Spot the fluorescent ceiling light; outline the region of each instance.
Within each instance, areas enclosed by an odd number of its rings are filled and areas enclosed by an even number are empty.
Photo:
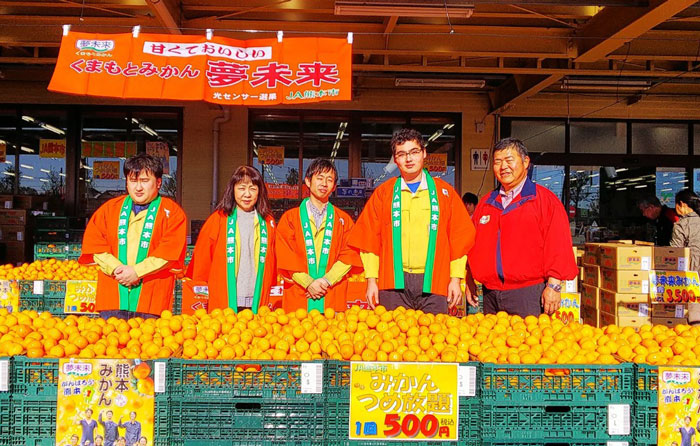
[[[29,153],[34,153],[34,150],[30,148],[23,146],[20,147],[21,151],[23,151]]]
[[[34,177],[26,175],[21,175],[22,178],[33,180],[34,178]]]
[[[44,123],[32,117],[27,115],[23,115],[22,118],[24,121],[34,123],[43,128],[50,131],[60,135],[65,135],[65,131],[54,126],[49,124]]]
[[[486,81],[482,79],[441,79],[419,78],[395,78],[395,87],[424,87],[441,88],[464,89],[483,89],[486,85]]]
[[[474,6],[472,2],[461,0],[335,0],[334,15],[375,16],[397,16],[420,17],[436,17],[445,18],[448,14],[452,18],[470,18],[474,10]]]
[[[561,83],[561,90],[597,91],[634,91],[645,90],[651,87],[651,82],[647,81],[621,80],[617,81],[613,80],[575,79],[564,79]]]
[[[39,180],[42,182],[47,182],[48,184],[49,180],[48,179],[42,178]]]
[[[1,172],[6,175],[13,176],[15,176],[15,173],[13,172],[5,171]]]

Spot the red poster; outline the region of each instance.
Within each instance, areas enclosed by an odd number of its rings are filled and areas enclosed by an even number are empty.
[[[326,38],[285,38],[281,43],[274,39],[238,40],[217,36],[207,41],[205,36],[158,34],[100,34],[69,32],[62,40],[58,60],[48,90],[79,95],[128,98],[186,100],[198,100],[227,105],[259,105],[300,104],[351,99],[352,46],[346,39]]]

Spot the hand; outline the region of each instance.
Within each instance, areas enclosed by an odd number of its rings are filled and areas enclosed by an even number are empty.
[[[470,306],[474,307],[478,307],[479,303],[478,298],[476,291],[476,285],[473,279],[469,273],[466,278],[465,295],[467,301]]]
[[[307,288],[307,298],[318,299],[324,296],[327,292],[329,285],[327,281],[322,278],[320,278],[313,281]]]
[[[545,313],[550,315],[560,308],[561,299],[561,295],[546,285],[542,295],[542,305]]]
[[[448,287],[447,300],[448,304],[448,308],[453,308],[461,303],[462,299],[462,293],[460,284],[461,280],[460,278],[451,278]]]
[[[379,305],[379,291],[376,278],[367,278],[367,285],[366,298],[369,305],[371,309],[377,308],[375,307]]]
[[[121,285],[126,286],[133,286],[139,282],[139,278],[134,269],[133,266],[125,265],[116,268],[114,274],[115,278]]]

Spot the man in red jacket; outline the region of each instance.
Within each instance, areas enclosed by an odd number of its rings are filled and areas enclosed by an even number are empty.
[[[472,217],[476,230],[476,240],[468,258],[471,277],[484,285],[484,313],[495,313],[501,311],[522,316],[554,313],[560,306],[561,280],[571,280],[579,273],[573,253],[568,217],[560,200],[548,189],[534,184],[527,176],[530,162],[527,150],[522,142],[513,138],[507,138],[495,144],[493,156],[493,171],[500,184],[499,188],[481,199]],[[466,298],[471,305],[477,306],[476,298],[467,288]]]

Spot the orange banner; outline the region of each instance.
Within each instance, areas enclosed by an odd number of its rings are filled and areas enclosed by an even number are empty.
[[[40,139],[40,149],[39,153],[41,158],[65,158],[66,154],[66,139]]]
[[[424,163],[429,172],[446,172],[447,168],[447,153],[429,153],[426,157]]]
[[[100,34],[69,32],[62,40],[58,60],[48,90],[57,92],[81,95],[126,98],[189,100],[202,100],[213,103],[231,105],[261,105],[298,104],[351,99],[351,65],[352,45],[345,39],[323,38],[286,38],[280,43],[277,39],[237,40],[216,36],[207,41],[205,36],[152,34],[140,34],[135,38],[130,34]]]

